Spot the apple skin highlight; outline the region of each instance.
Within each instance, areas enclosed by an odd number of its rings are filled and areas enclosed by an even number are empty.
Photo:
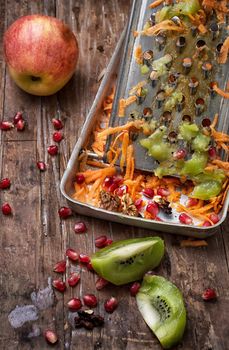
[[[15,21],[4,34],[4,52],[10,75],[15,82],[21,89],[33,95],[44,96],[52,95],[63,87],[71,78],[75,70],[78,59],[78,44],[75,36],[68,26],[56,18],[48,16],[38,15],[31,15],[22,17]]]

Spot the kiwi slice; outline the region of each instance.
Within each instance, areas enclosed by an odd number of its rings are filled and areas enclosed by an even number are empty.
[[[160,276],[146,275],[143,280],[141,287],[136,297],[138,307],[145,321],[157,337],[164,349],[168,349],[170,348],[181,340],[183,335],[186,323],[186,312],[182,295],[178,288],[173,284],[171,282]]]
[[[140,238],[118,241],[96,252],[91,258],[91,262],[94,270],[101,276],[115,285],[120,285],[141,279],[146,272],[158,266],[164,254],[164,241],[158,237],[149,237],[145,238]]]

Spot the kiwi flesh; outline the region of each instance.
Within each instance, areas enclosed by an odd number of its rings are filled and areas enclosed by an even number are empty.
[[[186,324],[186,312],[182,295],[179,289],[173,284],[171,282],[160,276],[149,275],[145,275],[140,289],[136,297],[138,307],[145,321],[157,337],[164,349],[168,349],[175,345],[182,339]]]
[[[116,285],[120,285],[141,279],[146,272],[158,266],[164,254],[164,241],[158,237],[148,237],[144,238],[140,238],[117,241],[93,254],[91,258],[91,262],[94,270],[102,277]]]

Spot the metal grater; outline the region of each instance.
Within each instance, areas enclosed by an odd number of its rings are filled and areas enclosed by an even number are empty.
[[[134,52],[136,47],[141,44],[143,51],[152,50],[155,61],[166,54],[172,54],[173,58],[173,62],[169,72],[183,74],[190,82],[190,86],[187,87],[192,94],[192,113],[191,117],[194,122],[199,125],[204,124],[203,120],[212,121],[215,114],[218,112],[220,117],[217,128],[220,131],[227,133],[229,125],[227,119],[229,115],[229,101],[211,92],[210,83],[216,80],[221,89],[226,89],[226,85],[229,78],[229,64],[217,65],[213,62],[213,56],[216,57],[222,43],[228,35],[226,25],[220,28],[216,28],[214,18],[214,16],[208,24],[212,28],[207,35],[201,36],[193,29],[191,37],[181,33],[181,37],[185,37],[186,43],[182,42],[183,39],[176,40],[169,46],[163,43],[163,36],[154,37],[140,36],[134,38],[133,31],[141,31],[147,21],[154,18],[154,14],[160,7],[153,10],[149,9],[150,0],[134,0],[128,25],[122,60],[120,68],[115,97],[110,122],[110,126],[125,125],[131,118],[131,114],[138,115],[138,118],[142,118],[144,109],[150,107],[153,111],[153,119],[157,121],[160,125],[164,125],[166,121],[163,117],[164,110],[162,97],[157,95],[162,89],[160,79],[152,88],[152,81],[149,77],[151,70],[147,75],[142,75],[139,66],[136,62],[134,56]],[[146,87],[148,91],[147,95],[144,101],[139,104],[135,103],[126,108],[126,115],[122,118],[118,117],[119,101],[122,98],[127,98],[132,87],[142,80],[147,80]],[[212,66],[210,70],[202,65],[200,69],[188,68],[188,60],[183,60],[190,57],[190,47],[203,44],[203,40],[210,53],[210,62]],[[145,136],[143,134],[133,141],[135,152],[136,169],[153,172],[159,163],[147,154],[147,150],[140,145],[139,140]],[[190,109],[185,100],[183,105],[177,106],[175,112],[173,109],[169,130],[171,133],[176,132],[185,115],[190,115]],[[113,137],[108,137],[106,145],[106,152],[108,151]],[[204,90],[200,88],[201,83],[205,86]],[[192,59],[194,67],[197,61]],[[204,107],[203,112],[201,109],[204,101]],[[197,80],[199,87],[195,87]]]

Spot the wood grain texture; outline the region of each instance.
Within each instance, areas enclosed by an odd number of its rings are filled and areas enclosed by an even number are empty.
[[[52,270],[55,263],[63,258],[66,248],[71,247],[80,252],[90,253],[94,251],[94,238],[104,233],[115,240],[119,239],[152,235],[157,233],[81,216],[76,214],[71,219],[61,222],[57,213],[59,207],[66,204],[59,190],[60,180],[80,131],[98,88],[97,77],[108,63],[126,21],[131,1],[123,0],[53,0],[49,1],[8,0],[0,2],[0,83],[1,87],[0,102],[0,120],[11,118],[19,109],[24,111],[29,125],[24,132],[20,133],[14,130],[6,133],[0,132],[0,177],[10,177],[12,182],[10,190],[0,192],[0,203],[7,201],[11,203],[13,208],[13,217],[4,217],[0,212],[0,240],[1,244],[0,267],[0,304],[0,350],[30,349],[45,350],[50,348],[45,342],[42,336],[27,338],[34,324],[42,331],[48,328],[56,329],[60,340],[55,349],[108,350],[129,350],[162,349],[156,339],[145,324],[136,307],[135,299],[129,296],[129,286],[117,287],[109,286],[99,292],[95,289],[96,276],[85,268],[80,269],[81,282],[75,289],[69,289],[63,296],[56,291],[54,306],[39,313],[39,319],[33,323],[26,323],[23,327],[16,330],[11,327],[8,321],[8,315],[16,306],[31,304],[30,292],[46,287],[49,276],[56,277]],[[183,341],[177,348],[181,350],[229,350],[228,323],[229,305],[229,276],[228,271],[229,249],[229,233],[227,220],[218,234],[208,240],[208,246],[201,248],[179,248],[180,237],[159,234],[166,241],[166,256],[161,265],[155,272],[170,279],[183,291],[188,313],[188,322]],[[56,16],[68,23],[78,37],[80,52],[78,68],[72,80],[56,95],[44,98],[30,96],[17,88],[11,80],[6,70],[3,55],[2,39],[5,29],[20,16],[33,13],[40,13]],[[95,311],[105,316],[105,324],[103,328],[90,331],[72,329],[70,320],[74,317],[67,312],[66,303],[72,296],[82,296],[87,293],[97,294],[99,305]],[[51,158],[47,153],[47,148],[52,142],[53,125],[50,120],[57,114],[65,124],[64,131],[65,139],[61,142],[59,156]],[[111,315],[104,313],[103,303],[111,294],[119,299],[118,309]],[[218,299],[215,303],[204,303],[201,299],[201,292],[208,287],[216,288]],[[73,230],[74,223],[83,219],[88,228],[86,235],[76,235]],[[40,173],[35,166],[37,160],[43,160],[49,165],[46,173]],[[76,266],[69,266],[67,270],[72,271]]]

